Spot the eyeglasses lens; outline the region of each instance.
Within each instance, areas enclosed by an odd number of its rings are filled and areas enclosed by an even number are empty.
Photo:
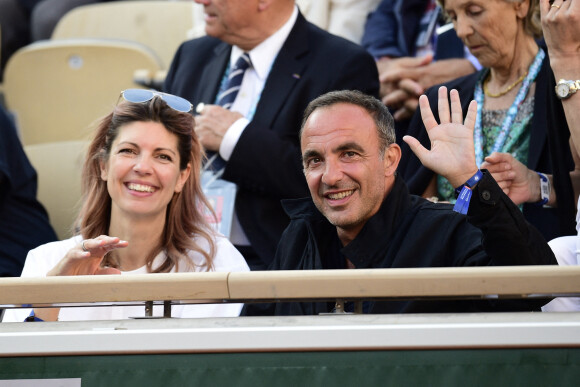
[[[177,111],[187,113],[191,111],[193,107],[191,103],[183,98],[173,95],[164,93],[156,92],[150,90],[140,89],[129,89],[122,92],[123,98],[130,102],[137,103],[141,103],[146,102],[152,99],[156,95],[160,97],[172,108]]]
[[[141,89],[129,89],[124,91],[123,90],[123,95],[124,99],[130,102],[136,103],[140,103],[148,101],[152,99],[155,95],[155,93],[149,90]]]

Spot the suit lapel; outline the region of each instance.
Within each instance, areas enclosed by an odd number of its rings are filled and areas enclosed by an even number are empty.
[[[231,50],[231,46],[225,43],[219,43],[214,49],[214,56],[208,60],[208,64],[204,66],[200,80],[200,85],[196,89],[196,94],[194,97],[194,101],[201,102],[208,104],[213,104],[219,89],[224,72],[230,57]]]
[[[290,34],[282,47],[275,60],[262,92],[253,120],[258,120],[264,124],[271,126],[295,85],[299,82],[307,63],[307,58],[305,54],[309,51],[308,38],[308,24],[300,13],[296,22]]]

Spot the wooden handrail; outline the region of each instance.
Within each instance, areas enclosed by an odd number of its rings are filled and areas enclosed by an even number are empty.
[[[178,273],[176,274],[143,274],[126,276],[120,275],[76,276],[35,278],[0,278],[0,305],[21,304],[52,304],[108,302],[196,300],[228,299],[228,273]]]
[[[124,276],[82,276],[35,278],[0,278],[0,305],[88,303],[97,302],[112,303],[116,302],[193,300],[204,302],[323,299],[414,298],[477,297],[494,296],[518,298],[541,294],[560,295],[580,295],[580,267],[538,266],[514,266],[510,267],[485,267],[331,270],[207,273],[151,274]]]
[[[512,297],[519,297],[537,294],[580,294],[580,267],[538,266],[511,266],[505,267],[414,268],[342,270],[293,271],[233,273],[229,276],[229,289],[230,297],[238,299],[292,299],[317,298],[324,299],[347,298],[395,298],[440,297],[475,297],[493,295]]]

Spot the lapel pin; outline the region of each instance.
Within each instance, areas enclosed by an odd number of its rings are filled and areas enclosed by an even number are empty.
[[[301,78],[300,74],[295,73],[291,75],[293,76],[292,77],[296,79],[300,79]]]

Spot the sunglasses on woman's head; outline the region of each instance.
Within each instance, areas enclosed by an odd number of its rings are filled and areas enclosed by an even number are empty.
[[[121,92],[121,95],[126,101],[134,103],[143,103],[152,100],[156,96],[158,96],[166,102],[168,106],[175,110],[181,112],[188,113],[193,110],[193,105],[185,99],[174,95],[145,89],[128,89]]]

